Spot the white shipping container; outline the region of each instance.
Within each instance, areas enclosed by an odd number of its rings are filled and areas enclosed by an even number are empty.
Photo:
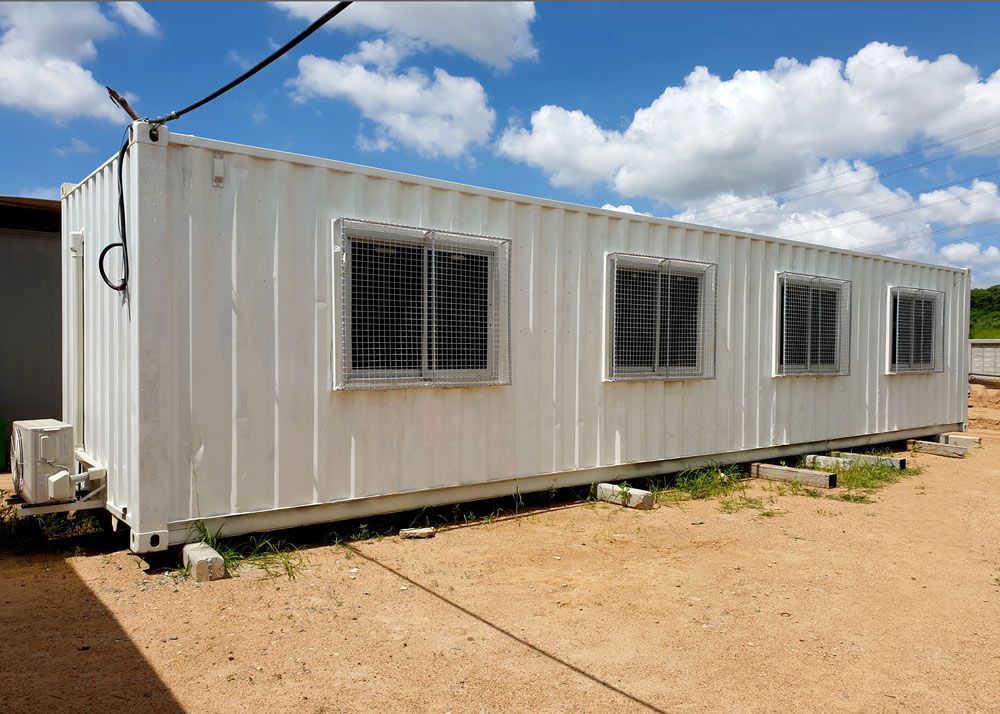
[[[134,551],[158,550],[189,539],[198,521],[229,534],[287,527],[527,491],[670,472],[701,465],[790,455],[965,429],[968,356],[966,345],[970,277],[967,271],[515,195],[333,161],[176,134],[137,122],[123,172],[131,271],[128,293],[108,290],[97,273],[101,249],[118,240],[116,161],[111,159],[78,185],[65,187],[63,201],[64,328],[63,419],[76,427],[75,444],[107,467],[107,508],[130,526]],[[108,274],[119,276],[121,251],[111,250]]]

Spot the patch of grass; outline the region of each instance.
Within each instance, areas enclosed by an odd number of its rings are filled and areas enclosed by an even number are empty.
[[[304,563],[304,558],[297,548],[283,540],[273,539],[267,535],[253,536],[243,539],[228,539],[220,537],[221,529],[213,533],[202,521],[195,524],[195,530],[200,540],[210,546],[222,557],[227,573],[234,574],[242,567],[248,566],[257,568],[269,576],[286,575],[290,580],[294,578]],[[177,574],[185,574],[183,567]]]
[[[730,514],[745,510],[754,510],[764,517],[773,517],[781,512],[769,508],[773,502],[773,496],[769,497],[766,503],[763,499],[747,495],[746,490],[747,473],[739,464],[723,467],[713,467],[687,471],[659,480],[649,480],[647,487],[653,494],[656,502],[671,505],[678,505],[686,501],[695,500],[717,499],[720,512]]]
[[[745,475],[739,466],[716,467],[685,471],[678,474],[669,482],[653,482],[650,488],[657,502],[673,504],[688,500],[700,500],[724,496],[741,488]]]
[[[873,503],[872,494],[890,484],[920,473],[919,467],[909,467],[905,469],[896,469],[884,464],[876,463],[854,462],[847,468],[832,469],[837,473],[837,486],[842,492],[826,496],[831,499],[854,503]],[[876,455],[892,456],[893,452],[887,448],[867,452]],[[822,496],[816,489],[800,489],[801,493],[815,497]],[[810,468],[802,462],[799,468]]]
[[[866,493],[850,492],[846,492],[829,496],[831,499],[854,503],[873,503],[876,501]]]
[[[18,552],[37,549],[51,545],[53,541],[60,541],[78,536],[102,534],[103,529],[97,515],[91,511],[80,511],[74,514],[57,513],[25,518],[17,518],[15,506],[7,503],[6,499],[10,496],[9,492],[0,490],[0,551]],[[75,546],[74,551],[79,550],[79,546]]]
[[[734,513],[746,509],[754,509],[762,512],[766,510],[764,503],[761,499],[750,497],[743,494],[733,496],[726,496],[720,501],[719,510],[724,513]]]
[[[915,469],[895,469],[885,464],[871,463],[855,463],[849,468],[837,471],[838,486],[849,490],[863,490],[874,491],[908,476],[915,474]]]

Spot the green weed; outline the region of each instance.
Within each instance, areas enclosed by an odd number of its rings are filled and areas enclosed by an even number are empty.
[[[78,536],[99,534],[104,531],[98,517],[93,511],[80,511],[73,514],[57,513],[18,519],[15,510],[15,506],[6,502],[10,494],[6,491],[0,490],[0,551],[24,551],[49,545],[53,541],[59,541]]]
[[[761,499],[746,496],[745,493],[737,496],[728,496],[722,499],[719,504],[719,510],[724,513],[734,513],[746,509],[752,509],[760,511],[765,511],[765,505]]]
[[[253,536],[243,539],[227,539],[220,537],[221,528],[214,533],[202,522],[197,522],[194,527],[199,539],[215,550],[223,559],[227,573],[233,574],[244,566],[255,567],[270,576],[284,575],[292,580],[304,563],[304,559],[300,551],[294,546],[282,540],[275,540],[266,535]],[[178,574],[184,574],[181,568]]]
[[[745,475],[738,466],[729,466],[720,468],[716,467],[685,471],[677,475],[671,483],[655,483],[651,489],[657,502],[673,504],[688,500],[700,500],[723,496],[741,488]]]

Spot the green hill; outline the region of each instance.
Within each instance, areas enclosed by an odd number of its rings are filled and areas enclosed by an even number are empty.
[[[1000,285],[995,285],[991,287],[971,290],[970,320],[970,338],[976,339],[991,338],[1000,338]]]

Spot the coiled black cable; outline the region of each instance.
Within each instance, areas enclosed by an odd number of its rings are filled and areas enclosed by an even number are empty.
[[[102,279],[108,287],[119,292],[124,292],[128,289],[129,271],[129,263],[123,180],[123,169],[124,161],[129,145],[129,126],[126,131],[118,156],[118,195],[119,241],[105,246],[99,255],[98,268]],[[155,142],[156,127],[190,112],[208,103],[238,85],[275,61],[299,44],[334,17],[351,5],[349,0],[338,3],[288,42],[235,79],[194,103],[180,110],[155,118],[146,118],[145,121],[152,125],[150,132]],[[104,265],[107,254],[116,248],[121,248],[123,265],[121,280],[115,284],[108,276]],[[135,113],[128,107],[128,103],[108,88],[113,101],[135,118]]]
[[[117,168],[119,241],[105,246],[99,255],[98,268],[101,278],[108,287],[118,292],[123,292],[127,290],[129,277],[129,261],[127,241],[127,234],[123,180],[123,173],[124,161],[129,145],[131,125],[126,128],[118,155]],[[120,281],[116,283],[111,281],[105,268],[105,260],[109,252],[116,248],[120,248],[122,252],[122,273]]]

